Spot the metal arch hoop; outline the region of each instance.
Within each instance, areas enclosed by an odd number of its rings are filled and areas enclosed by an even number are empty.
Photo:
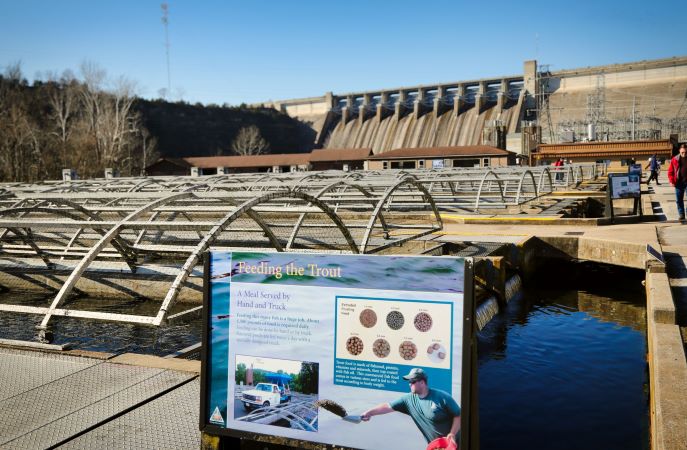
[[[542,186],[544,183],[544,179],[548,180],[548,182],[549,190],[545,192],[549,193],[553,192],[553,181],[551,175],[550,170],[548,167],[544,167],[540,174],[538,184],[538,189],[541,194],[542,190]]]
[[[47,311],[38,328],[45,331],[53,313],[66,299],[71,292],[85,270],[102,250],[119,232],[127,222],[165,203],[194,195],[187,192],[175,194],[161,198],[147,204],[131,213],[119,222],[101,237],[100,241],[93,246],[74,269],[60,289]]]
[[[344,186],[351,187],[357,190],[367,197],[373,196],[365,189],[355,184],[348,183],[344,181],[337,181],[326,186],[314,195],[314,198],[318,199],[323,195],[332,189],[339,186]],[[297,236],[303,221],[307,215],[307,213],[302,213],[295,224],[286,246],[287,249],[291,249]],[[353,253],[358,253],[358,248],[351,235],[351,240],[348,242]],[[339,227],[345,237],[349,230],[344,226],[343,228]],[[386,221],[383,220],[383,224],[385,231],[387,228]],[[371,205],[375,206],[374,200]],[[350,245],[352,240],[354,245]],[[336,215],[334,211],[331,212]],[[308,204],[312,206],[312,203]]]
[[[48,201],[43,201],[31,207],[23,207],[0,210],[0,216],[10,215],[16,213],[21,213],[42,212],[48,214],[52,214],[77,220],[80,218],[69,211],[46,208],[40,206]],[[47,257],[44,254],[31,238],[30,228],[28,228],[26,235],[19,233],[14,228],[8,229],[18,236],[40,256],[48,266],[52,266],[52,263],[46,261]],[[113,246],[133,271],[136,267],[132,262],[132,258],[127,250],[128,246],[117,238],[113,239]],[[53,203],[67,205],[82,213],[91,219],[98,219],[97,215],[67,200],[55,199]],[[80,233],[82,229],[79,229],[72,238],[67,246],[66,250],[68,250]],[[102,235],[106,233],[102,228],[94,228],[94,231]]]
[[[364,237],[360,245],[360,253],[365,254],[371,236],[372,230],[384,204],[393,193],[400,187],[406,184],[411,184],[420,190],[430,205],[435,215],[438,225],[438,227],[422,234],[422,235],[442,229],[443,225],[440,214],[432,197],[424,186],[413,178],[409,177],[406,177],[390,187],[387,190],[379,201],[373,212],[367,225]]]
[[[534,190],[534,194],[533,198],[538,198],[538,192],[535,179],[533,174],[530,170],[526,170],[521,176],[519,182],[518,188],[518,192],[516,196],[515,204],[518,205],[520,204],[520,199],[522,192],[522,187],[526,174],[530,176]]]
[[[298,191],[278,192],[271,192],[247,201],[242,204],[234,211],[226,216],[217,224],[210,231],[196,247],[183,265],[169,289],[152,325],[160,326],[165,320],[169,310],[174,304],[184,282],[185,282],[193,268],[197,264],[201,254],[212,244],[223,230],[235,220],[253,207],[265,201],[283,197],[297,197],[310,202],[321,208],[336,224],[343,232],[351,248],[355,248],[355,243],[338,216],[325,205],[313,196]]]
[[[475,202],[474,209],[476,212],[479,208],[479,205],[483,187],[485,182],[487,178],[490,174],[494,176],[494,179],[488,181],[495,181],[498,183],[500,196],[501,196],[501,201],[505,203],[505,199],[503,189],[502,181],[496,173],[489,169],[483,176],[480,183],[476,197]]]

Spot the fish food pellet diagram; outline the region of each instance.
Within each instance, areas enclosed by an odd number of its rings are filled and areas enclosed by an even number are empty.
[[[432,319],[430,315],[424,312],[419,312],[415,317],[414,322],[416,329],[422,332],[425,332],[431,329],[432,325]]]
[[[404,323],[404,318],[403,314],[398,311],[391,311],[387,316],[386,320],[389,327],[393,330],[398,330],[403,327]]]
[[[415,358],[417,354],[417,346],[410,341],[403,341],[399,347],[399,352],[401,356],[404,360],[411,360]]]
[[[451,337],[452,328],[453,306],[448,302],[432,302],[417,300],[400,300],[373,298],[345,297],[336,297],[336,326],[335,335],[336,357],[349,360],[395,364],[416,364],[420,366],[440,368],[450,368],[452,342]]]
[[[353,355],[358,355],[363,352],[364,345],[362,340],[359,337],[353,336],[347,340],[346,346],[348,351]]]
[[[373,351],[375,355],[381,358],[384,358],[388,356],[390,352],[390,345],[388,341],[382,338],[376,340],[373,344]]]
[[[430,360],[436,363],[439,363],[446,358],[446,349],[439,343],[435,342],[427,348],[427,355]]]
[[[360,321],[363,326],[367,328],[371,328],[376,324],[377,320],[377,315],[372,309],[366,308],[361,312],[360,317]]]

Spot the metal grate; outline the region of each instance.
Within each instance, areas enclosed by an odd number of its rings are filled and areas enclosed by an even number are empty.
[[[87,367],[79,366],[82,358],[73,357],[77,370],[60,377],[52,372],[56,362],[55,358],[28,352],[19,358],[5,355],[1,359],[3,366],[2,373],[13,372],[24,374],[38,373],[47,375],[42,384],[37,381],[12,389],[15,394],[0,401],[0,447],[13,449],[44,448],[57,444],[128,409],[145,402],[151,398],[192,378],[193,374],[109,363],[100,361]]]
[[[2,348],[0,352],[0,360],[2,364],[0,368],[0,401],[4,401],[32,390],[47,383],[52,382],[86,369],[102,362],[94,359],[71,357],[53,353],[37,353],[32,351],[18,350]],[[42,363],[37,363],[38,354]]]
[[[161,449],[195,449],[200,448],[200,433],[198,429],[199,417],[198,400],[200,396],[200,388],[198,378],[138,408],[62,445],[60,449]]]

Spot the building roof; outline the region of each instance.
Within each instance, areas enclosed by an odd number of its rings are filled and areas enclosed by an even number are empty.
[[[622,141],[607,142],[603,141],[590,142],[552,144],[541,144],[534,155],[537,159],[561,157],[582,157],[623,156],[627,155],[644,156],[656,153],[669,156],[672,154],[673,146],[672,142],[668,139],[660,140]]]
[[[179,158],[164,157],[160,158],[152,164],[147,167],[149,168],[155,166],[162,163],[167,162],[177,166],[181,168],[189,168],[192,166],[183,158]]]
[[[363,161],[369,158],[372,154],[372,148],[354,148],[352,149],[324,149],[312,150],[310,160],[312,162],[328,162],[351,161]]]
[[[370,158],[375,160],[384,159],[436,158],[450,157],[489,156],[508,156],[510,152],[490,146],[480,145],[474,146],[433,147],[423,148],[403,148],[390,151],[375,155]]]
[[[221,167],[234,168],[266,167],[279,166],[306,165],[309,163],[310,153],[294,153],[292,154],[271,154],[238,156],[223,156],[201,157],[191,157],[183,158],[186,162],[192,166],[204,169]]]

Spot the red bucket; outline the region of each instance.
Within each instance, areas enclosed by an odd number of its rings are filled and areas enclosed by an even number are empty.
[[[426,450],[444,449],[449,450],[458,450],[457,444],[453,441],[449,441],[449,439],[445,437],[440,437],[430,442],[426,448]]]

